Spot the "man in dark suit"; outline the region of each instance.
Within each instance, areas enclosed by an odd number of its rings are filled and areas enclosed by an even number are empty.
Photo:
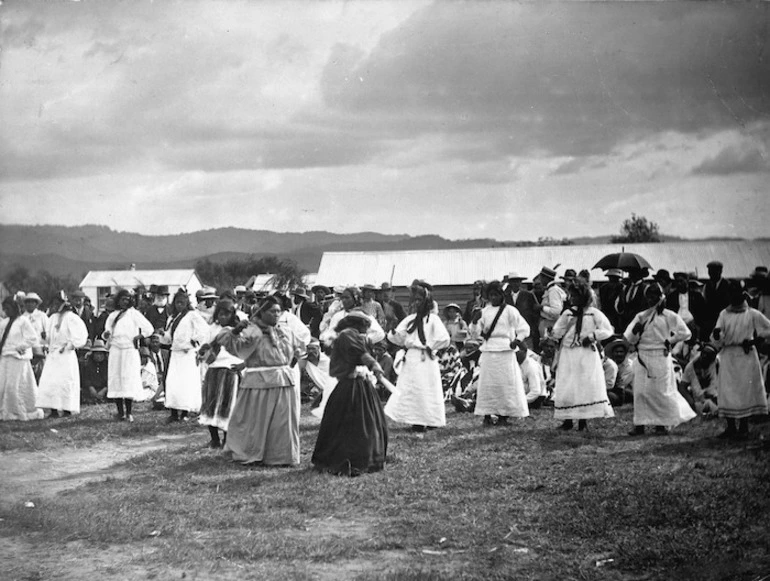
[[[505,290],[505,299],[507,303],[513,306],[519,311],[530,327],[530,336],[524,340],[524,344],[531,350],[539,352],[539,334],[540,304],[534,294],[529,290],[522,288],[521,284],[525,277],[516,272],[512,272],[507,275],[508,285]]]
[[[706,283],[704,288],[705,310],[705,319],[701,331],[701,339],[708,340],[721,311],[729,305],[729,293],[727,280],[722,277],[723,269],[723,264],[718,261],[712,261],[707,264],[707,268],[709,279]]]
[[[75,312],[85,324],[88,331],[88,338],[93,341],[94,337],[93,333],[94,329],[94,323],[95,317],[91,308],[88,304],[85,303],[86,296],[84,292],[80,290],[76,290],[69,295],[70,301],[75,310]]]
[[[602,311],[609,320],[616,333],[621,334],[626,330],[621,328],[621,314],[623,310],[624,294],[624,290],[622,281],[623,275],[623,271],[619,269],[609,269],[606,273],[608,282],[599,287],[598,291],[600,306]]]
[[[170,307],[168,303],[169,290],[167,285],[151,285],[149,292],[152,296],[152,305],[146,308],[143,314],[153,326],[157,330],[165,330],[166,325],[170,314]]]
[[[647,302],[645,298],[645,292],[648,285],[644,280],[648,275],[650,271],[646,268],[632,268],[628,270],[628,280],[624,290],[623,311],[621,319],[621,334],[627,327],[634,318],[636,314],[648,308]]]
[[[315,303],[308,301],[309,297],[306,287],[299,286],[293,292],[293,303],[291,311],[296,316],[307,326],[309,326],[315,317],[319,307]]]
[[[666,308],[676,313],[681,317],[691,330],[693,334],[693,340],[700,336],[700,330],[706,319],[706,305],[703,296],[696,290],[690,288],[688,275],[683,272],[675,272],[673,275],[673,291],[667,295],[666,302]]]

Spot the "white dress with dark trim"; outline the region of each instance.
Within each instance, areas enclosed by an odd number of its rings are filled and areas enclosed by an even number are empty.
[[[573,310],[568,310],[561,314],[554,326],[552,332],[553,337],[561,341],[553,395],[555,419],[585,419],[614,417],[614,412],[608,398],[604,371],[601,358],[595,343],[609,338],[615,331],[604,313],[593,307],[588,307],[584,310],[581,328],[577,333],[577,319]],[[592,340],[591,346],[583,348],[582,341],[587,337]]]

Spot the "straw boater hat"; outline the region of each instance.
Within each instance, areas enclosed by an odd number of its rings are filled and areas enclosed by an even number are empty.
[[[362,290],[369,290],[376,291],[377,289],[375,285],[371,284],[365,284],[362,286]]]
[[[607,270],[606,275],[608,277],[615,276],[613,277],[623,278],[624,274],[622,270],[617,268],[612,268]]]
[[[108,350],[104,341],[100,339],[95,339],[92,346],[90,347],[89,351],[93,353],[94,352],[103,352],[107,354]]]
[[[30,301],[34,301],[38,304],[42,303],[42,300],[39,295],[35,292],[28,292],[24,297],[24,302]]]
[[[516,271],[512,271],[507,275],[507,279],[510,280],[518,280],[523,281],[527,277],[525,277],[521,275]]]

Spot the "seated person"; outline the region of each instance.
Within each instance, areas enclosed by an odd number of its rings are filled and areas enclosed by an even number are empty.
[[[151,356],[150,348],[142,347],[139,350],[141,369],[142,395],[134,401],[154,401],[160,390],[160,385],[156,368]]]
[[[545,378],[539,357],[536,359],[530,356],[531,352],[525,347],[516,352],[516,358],[520,368],[528,405],[530,410],[541,408],[547,395],[546,382]]]
[[[705,344],[697,357],[688,363],[684,370],[682,379],[679,385],[680,391],[697,413],[705,417],[716,417],[718,413],[717,384],[716,380],[717,370],[717,350],[712,344]]]
[[[102,403],[106,400],[108,383],[108,351],[104,341],[100,339],[96,339],[93,343],[85,359],[82,370],[81,379],[81,398],[84,403]]]
[[[626,340],[620,336],[612,336],[604,345],[605,357],[615,363],[617,370],[614,385],[608,389],[608,397],[612,406],[615,407],[621,406],[625,403],[633,403],[633,397],[634,362],[628,357],[630,346]]]
[[[301,401],[305,402],[310,401],[314,403],[313,407],[317,406],[320,401],[323,390],[323,387],[318,383],[324,383],[324,381],[314,381],[314,378],[318,379],[317,374],[319,371],[323,373],[325,379],[329,372],[330,358],[322,351],[319,340],[314,337],[308,345],[306,358],[299,362],[301,373],[300,389],[301,397]]]
[[[542,406],[553,407],[553,402],[552,396],[555,382],[556,366],[556,342],[551,339],[544,339],[540,341],[540,347],[541,351],[538,357],[545,381],[546,391],[546,396]],[[535,355],[533,352],[531,356]]]
[[[436,352],[436,356],[438,359],[441,376],[442,387],[445,394],[454,394],[457,387],[463,376],[467,372],[462,363],[460,353],[454,344],[450,344],[449,346]]]

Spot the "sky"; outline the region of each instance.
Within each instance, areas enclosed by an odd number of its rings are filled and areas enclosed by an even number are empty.
[[[378,0],[349,2],[291,1],[4,0],[0,9],[0,224],[103,224],[122,231],[164,235],[226,226],[296,232],[315,230],[525,240],[614,234],[633,212],[656,222],[663,233],[688,237],[770,235],[770,2],[553,2]]]

